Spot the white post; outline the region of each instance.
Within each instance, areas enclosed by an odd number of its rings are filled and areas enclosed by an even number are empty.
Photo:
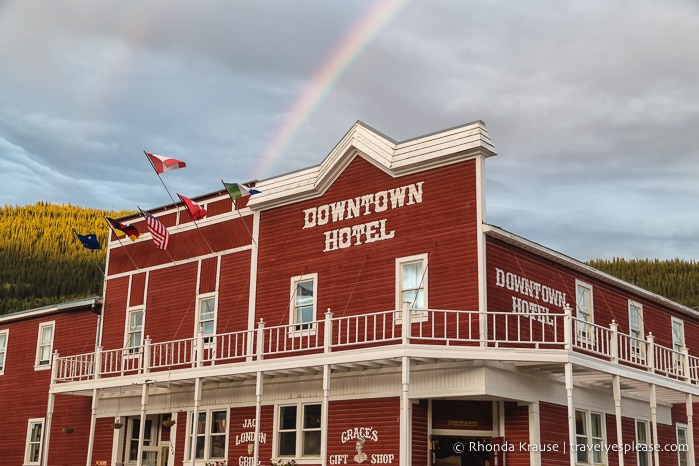
[[[576,466],[576,453],[573,448],[576,443],[576,434],[575,409],[573,395],[573,389],[574,383],[572,363],[565,363],[565,384],[567,396],[568,425],[569,435],[569,443],[571,447],[569,458],[570,466]]]
[[[622,428],[622,413],[621,400],[620,375],[613,375],[613,395],[615,407],[616,434],[617,438],[617,445],[623,445]],[[618,450],[618,462],[619,466],[624,466],[624,460],[623,449],[619,448]]]
[[[253,459],[253,464],[255,465],[259,464],[259,446],[260,440],[261,418],[261,409],[263,390],[263,373],[259,370],[256,375],[256,414],[254,442]]]
[[[89,434],[88,445],[87,453],[86,466],[90,466],[92,458],[94,446],[96,423],[96,418],[98,398],[98,389],[93,389],[91,408],[90,430]]]
[[[322,419],[321,424],[321,465],[326,466],[327,464],[328,429],[329,413],[328,414],[329,406],[330,378],[331,374],[330,366],[326,363],[323,367],[323,396],[321,410],[321,415]]]
[[[400,440],[399,444],[400,454],[400,466],[411,466],[411,421],[412,423],[409,394],[410,374],[410,358],[407,356],[402,356],[402,389],[401,400],[400,423]]]
[[[332,346],[332,336],[333,332],[332,323],[332,317],[333,315],[330,308],[328,308],[325,314],[324,343],[323,341],[324,347],[324,353],[330,353]]]
[[[658,444],[660,443],[658,438],[657,415],[657,390],[655,384],[650,384],[650,404],[651,424],[653,439],[653,443]],[[659,459],[659,451],[656,449],[654,449],[654,459],[653,464],[658,465],[660,464]]]
[[[199,411],[201,403],[201,397],[202,383],[201,378],[197,377],[195,380],[194,393],[194,402],[193,417],[190,435],[190,462],[191,466],[196,466],[196,440],[199,416]]]
[[[694,453],[695,452],[694,447],[695,444],[694,439],[693,407],[693,394],[687,394],[686,397],[687,426],[687,452],[688,466],[696,466],[696,459]]]
[[[144,382],[142,386],[141,406],[140,417],[140,426],[138,443],[138,456],[136,466],[142,466],[143,447],[145,431],[147,405],[148,401],[149,389],[148,382]]]
[[[541,445],[540,428],[540,409],[539,402],[533,402],[528,404],[529,430],[529,441],[531,445]],[[530,455],[529,460],[531,466],[541,466],[541,453],[538,448],[534,448],[530,450]]]
[[[47,404],[47,410],[43,430],[44,428],[44,433],[42,441],[41,457],[41,465],[48,465],[48,456],[50,440],[50,436],[55,399],[55,394],[49,390],[49,394]],[[51,363],[51,384],[55,383],[57,376],[59,352],[54,351]]]

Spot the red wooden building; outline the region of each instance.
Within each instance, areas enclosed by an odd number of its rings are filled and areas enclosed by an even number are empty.
[[[45,419],[47,433],[41,454],[47,465],[63,465],[68,436],[53,435],[59,414],[80,427],[82,464],[140,465],[221,464],[247,466],[272,462],[317,465],[372,464],[401,466],[498,465],[695,465],[694,395],[699,394],[699,358],[689,348],[699,348],[699,317],[695,311],[600,272],[580,262],[485,222],[485,164],[496,153],[482,121],[398,143],[358,122],[318,166],[254,183],[260,193],[233,201],[225,189],[195,198],[209,216],[194,223],[183,205],[169,205],[150,212],[170,230],[168,250],[156,248],[141,217],[120,219],[144,232],[136,242],[111,237],[99,345],[81,350],[70,348],[55,357]],[[74,400],[83,404],[69,413],[63,408]]]

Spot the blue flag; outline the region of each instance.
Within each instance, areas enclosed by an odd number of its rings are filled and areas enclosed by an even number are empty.
[[[81,242],[85,248],[93,250],[101,250],[102,248],[97,238],[96,234],[81,235],[75,232],[76,235]]]

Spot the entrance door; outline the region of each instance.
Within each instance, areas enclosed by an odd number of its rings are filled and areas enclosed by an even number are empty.
[[[433,436],[432,440],[433,456],[433,466],[495,466],[491,456],[494,448],[491,445],[491,439],[487,438],[444,436]],[[497,461],[498,466],[502,466],[503,461]]]

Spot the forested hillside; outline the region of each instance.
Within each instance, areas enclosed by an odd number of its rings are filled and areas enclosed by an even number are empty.
[[[699,308],[699,266],[697,262],[677,259],[671,260],[643,259],[626,259],[616,258],[612,260],[592,260],[587,263],[593,267],[623,280],[692,308]]]
[[[104,219],[105,215],[115,217],[124,215],[128,212],[109,212],[66,205],[56,205],[42,202],[31,206],[19,207],[5,206],[0,211],[0,314],[4,314],[102,294],[103,276],[100,268],[104,270],[106,254],[106,244],[109,227]],[[73,228],[79,233],[84,235],[95,233],[104,250],[87,250],[73,233]]]
[[[104,270],[106,250],[87,250],[74,235],[73,228],[81,234],[95,233],[101,245],[106,249],[109,228],[103,216],[120,217],[130,212],[110,212],[67,205],[54,205],[43,202],[32,206],[18,207],[4,207],[0,211],[0,314],[4,314],[102,294],[103,278],[100,269]],[[693,308],[699,307],[699,266],[696,262],[677,259],[666,261],[647,259],[626,259],[616,258],[612,260],[593,260],[586,262],[591,266],[631,283]]]

